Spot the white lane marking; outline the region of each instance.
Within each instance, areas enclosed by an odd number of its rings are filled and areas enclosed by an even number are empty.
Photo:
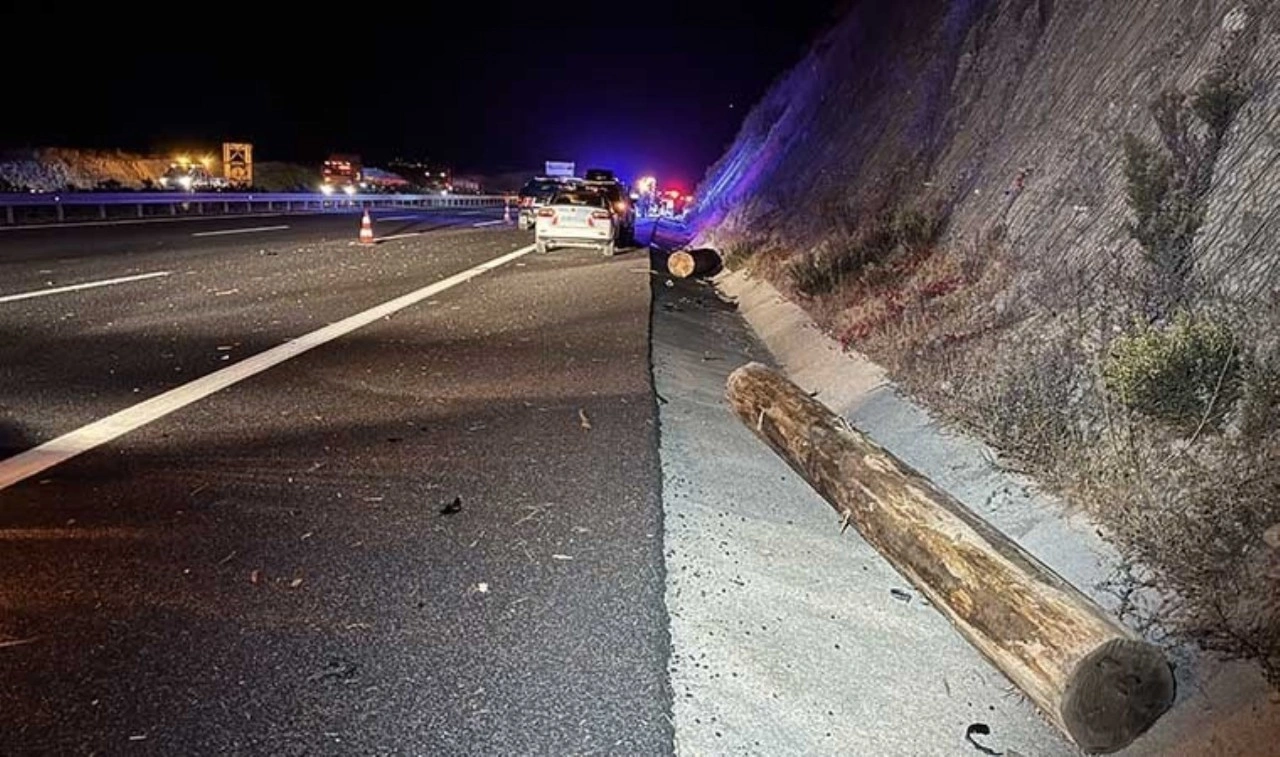
[[[427,229],[421,231],[409,232],[384,236],[375,237],[375,243],[420,236],[427,233]],[[361,244],[358,242],[353,242],[350,244]]]
[[[26,230],[59,229],[91,227],[100,227],[205,221],[224,219],[271,218],[286,216],[330,215],[335,211],[291,211],[287,213],[278,212],[217,215],[213,214],[183,217],[146,218],[142,219],[121,219],[105,221],[63,222],[31,224],[0,225],[0,232]]]
[[[492,220],[475,223],[471,225],[476,228],[490,226],[505,223],[507,222],[503,219],[495,219],[497,220]]]
[[[498,257],[247,358],[237,363],[177,387],[14,456],[0,461],[0,486],[1,490],[83,453],[286,361],[517,259],[532,252],[536,248],[530,245]]]
[[[0,303],[4,303],[57,294],[77,291],[167,276],[171,275],[171,271],[159,271],[148,273],[114,278],[40,290],[36,290],[8,295],[0,296]]]
[[[193,237],[204,237],[251,233],[285,230],[291,228],[287,225],[276,225],[270,226],[215,230],[211,231],[195,232],[190,235]]]

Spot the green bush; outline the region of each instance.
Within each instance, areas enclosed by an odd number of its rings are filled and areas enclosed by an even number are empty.
[[[1214,172],[1230,126],[1248,99],[1248,92],[1236,76],[1221,64],[1205,77],[1190,98],[1174,89],[1164,91],[1150,104],[1150,112],[1160,134],[1161,147],[1127,132],[1123,139],[1127,201],[1135,217],[1128,225],[1129,235],[1139,243],[1156,276],[1155,306],[1158,315],[1176,311],[1189,295],[1193,242],[1206,217],[1208,195],[1212,187]],[[1202,122],[1203,129],[1194,128],[1193,119]]]
[[[1194,317],[1182,312],[1167,327],[1147,326],[1115,340],[1103,365],[1103,376],[1107,387],[1127,408],[1183,428],[1196,428],[1203,420],[1220,421],[1235,402],[1240,392],[1241,363],[1234,335],[1226,326],[1207,317]]]
[[[1247,101],[1248,93],[1237,78],[1229,70],[1220,67],[1211,72],[1201,83],[1192,99],[1192,109],[1196,116],[1209,128],[1211,137],[1220,140],[1224,137],[1238,113]]]

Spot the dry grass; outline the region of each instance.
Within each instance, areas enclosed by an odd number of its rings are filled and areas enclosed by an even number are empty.
[[[1241,391],[1230,399],[1220,424],[1172,425],[1128,407],[1107,390],[1102,371],[1111,346],[1143,305],[1121,299],[1125,291],[1138,291],[1140,282],[1125,283],[1118,270],[1089,282],[1066,273],[1045,281],[1015,267],[1011,255],[994,240],[969,248],[929,248],[895,259],[894,265],[847,281],[826,296],[806,297],[790,289],[829,332],[888,368],[897,381],[940,413],[975,431],[1005,453],[1008,459],[1095,516],[1140,575],[1168,598],[1155,622],[1210,649],[1257,662],[1271,681],[1280,685],[1280,551],[1265,546],[1262,533],[1280,520],[1280,349],[1256,347],[1243,363]],[[1247,327],[1239,313],[1209,308],[1215,318],[1226,318],[1243,344],[1266,345],[1266,333],[1280,333],[1280,313]],[[753,270],[787,287],[786,256],[775,247],[752,258]]]

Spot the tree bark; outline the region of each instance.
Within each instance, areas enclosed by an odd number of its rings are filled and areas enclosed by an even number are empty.
[[[958,631],[1087,753],[1107,753],[1122,749],[1150,727],[1172,704],[1176,684],[1162,652],[1113,620],[1098,605],[922,475],[873,442],[774,370],[753,362],[736,370],[728,379],[727,398],[737,415],[820,493],[850,525],[949,618]]]
[[[667,261],[668,271],[677,278],[687,278],[693,276],[703,276],[715,274],[721,268],[721,260],[718,254],[713,249],[702,248],[698,249],[677,251],[670,254]]]

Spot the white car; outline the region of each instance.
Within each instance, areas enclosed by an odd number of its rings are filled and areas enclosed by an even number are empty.
[[[558,192],[548,203],[536,211],[535,236],[536,249],[540,253],[545,253],[556,247],[583,247],[597,249],[607,256],[612,256],[615,252],[619,228],[606,195],[597,191],[578,189]]]

